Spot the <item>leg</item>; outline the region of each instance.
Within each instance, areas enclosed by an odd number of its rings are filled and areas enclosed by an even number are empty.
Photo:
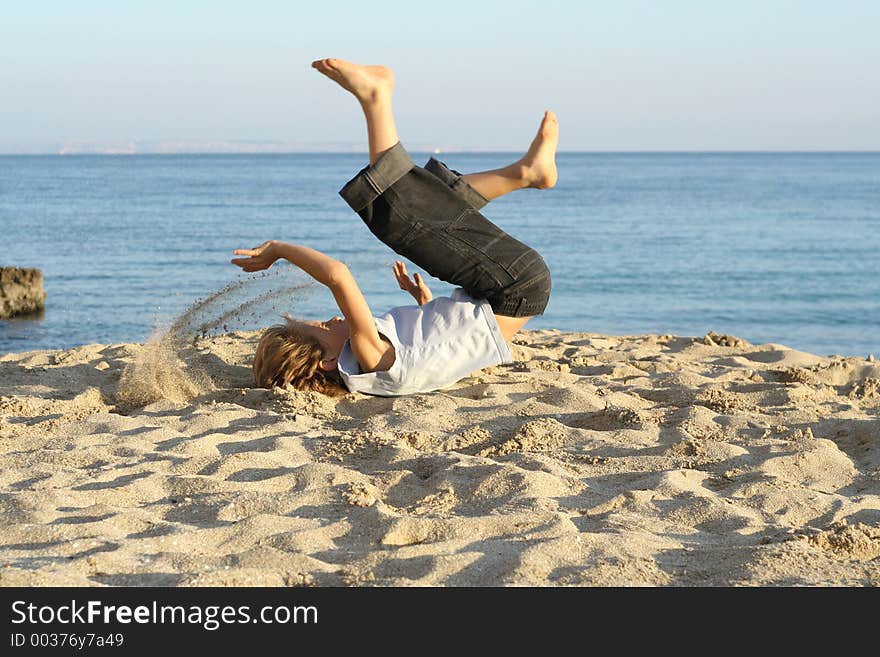
[[[338,59],[331,59],[313,61],[312,67],[336,82],[355,96],[359,102],[366,118],[369,144],[370,164],[374,164],[381,155],[395,145],[399,140],[393,115],[391,103],[393,86],[393,72],[384,66],[362,66]]]
[[[492,200],[510,192],[527,187],[543,189],[553,187],[557,180],[557,171],[555,163],[555,157],[558,140],[558,122],[554,113],[549,111],[545,114],[538,132],[526,154],[520,159],[504,168],[465,175],[461,178],[488,200]]]
[[[414,164],[399,141],[391,110],[392,72],[384,67],[365,67],[334,59],[315,61],[312,66],[353,94],[359,101],[366,117],[370,146],[370,163],[340,190],[340,194],[366,224],[372,233],[393,250],[440,279],[461,287],[474,297],[488,299],[495,313],[511,317],[529,317],[543,312],[550,290],[549,271],[538,253],[505,233],[483,216],[454,183]],[[517,177],[505,169],[472,177],[487,193],[479,202],[525,186],[550,187],[556,182],[555,154],[557,129],[555,116],[548,112],[527,154],[516,163]],[[499,182],[504,186],[500,191],[494,190]]]

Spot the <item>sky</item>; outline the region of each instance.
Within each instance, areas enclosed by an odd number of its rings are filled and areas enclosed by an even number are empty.
[[[545,108],[555,110],[561,123],[561,151],[880,150],[880,37],[880,3],[875,0],[734,0],[471,2],[382,2],[378,0],[283,1],[0,0],[0,153],[269,150],[282,151],[364,150],[366,141],[362,117],[353,99],[309,67],[313,58],[332,57],[392,67],[396,72],[395,109],[402,141],[410,150],[524,150]]]

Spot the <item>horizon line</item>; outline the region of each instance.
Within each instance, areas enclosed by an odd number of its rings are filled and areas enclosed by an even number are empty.
[[[47,151],[0,151],[0,157],[23,157],[44,156],[48,157],[107,156],[131,157],[144,156],[218,155],[361,155],[368,152],[362,149],[354,150],[328,150],[267,150],[263,151],[219,150],[144,151],[138,152],[109,150],[105,152],[84,150],[71,152]],[[593,150],[583,149],[559,149],[556,154],[880,154],[880,149],[870,149],[599,149]],[[498,154],[521,153],[523,149],[462,149],[410,148],[409,152],[423,154]]]

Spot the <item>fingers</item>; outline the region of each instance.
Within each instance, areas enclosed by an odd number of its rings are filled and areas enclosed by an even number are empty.
[[[398,282],[400,289],[404,290],[408,290],[412,285],[407,273],[405,265],[402,261],[396,261],[393,267],[393,270]]]
[[[256,270],[254,269],[256,268],[249,264],[246,264],[249,262],[245,260],[232,260],[231,263],[248,272]]]
[[[421,274],[415,274],[417,284],[420,290],[420,291],[430,293],[430,291]]]
[[[393,266],[393,270],[398,281],[400,289],[409,292],[416,300],[421,299],[426,301],[432,298],[431,292],[420,273],[414,273],[414,280],[410,278],[406,271],[406,265],[401,261],[396,261]]]
[[[238,259],[232,259],[231,263],[239,267],[247,272],[251,272],[263,270],[268,268],[268,265],[264,262],[255,258],[240,258]]]
[[[266,248],[271,242],[271,240],[269,240],[252,249],[237,249],[233,251],[233,255],[245,255],[253,257],[260,255]]]
[[[416,274],[418,289],[421,296],[425,303],[426,302],[432,300],[433,296],[431,291],[425,282],[421,274]]]
[[[231,259],[231,263],[248,272],[260,271],[268,268],[273,264],[274,260],[266,250],[273,241],[270,240],[252,249],[235,249],[232,255],[243,256],[247,257]]]

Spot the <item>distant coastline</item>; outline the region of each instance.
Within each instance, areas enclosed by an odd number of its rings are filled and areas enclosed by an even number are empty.
[[[358,142],[322,142],[223,140],[209,141],[187,140],[133,140],[116,142],[101,142],[75,141],[46,144],[41,146],[0,144],[0,156],[85,155],[249,155],[268,154],[272,155],[289,154],[352,154],[364,152],[366,145]],[[880,153],[880,149],[760,149],[586,149],[559,149],[562,154],[628,154],[639,155],[656,154],[660,155],[681,154],[771,154],[775,155],[800,154],[832,155],[836,154],[875,155]],[[520,147],[502,148],[468,147],[412,141],[408,141],[406,145],[408,150],[419,153],[516,153],[520,151]]]
[[[207,155],[321,155],[328,154],[351,155],[365,152],[363,147],[290,150],[246,150],[181,150],[177,151],[149,150],[87,150],[63,149],[56,151],[0,151],[0,157],[73,156],[171,156],[184,155],[188,156]],[[558,153],[564,155],[750,155],[813,155],[822,156],[845,155],[880,155],[880,150],[570,150],[560,149]],[[413,153],[456,154],[473,154],[477,155],[519,153],[521,150],[453,148],[411,147],[407,149]]]

